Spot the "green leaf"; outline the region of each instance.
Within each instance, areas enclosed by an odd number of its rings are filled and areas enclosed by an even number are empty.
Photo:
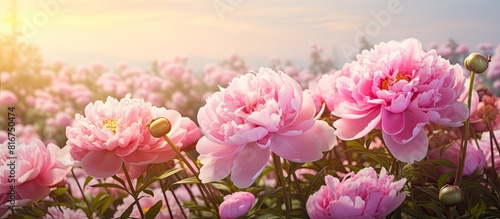
[[[120,217],[120,219],[125,219],[129,218],[130,214],[132,213],[133,209],[136,204],[135,200],[124,212]],[[142,212],[142,209],[138,209],[141,210]]]
[[[51,192],[52,194],[56,196],[60,196],[67,192],[68,190],[68,188],[66,187],[60,187],[56,189]]]
[[[145,216],[146,219],[154,219],[156,217],[160,210],[162,206],[162,200],[160,200],[154,204],[147,212]]]
[[[438,180],[438,187],[436,188],[442,188],[442,187],[451,177],[455,175],[456,171],[457,170],[452,170],[440,176]]]
[[[83,190],[93,178],[89,176],[87,176],[85,181],[83,185],[83,189],[82,187]]]
[[[148,189],[143,189],[145,190],[141,191],[151,196],[152,197],[154,197],[154,195],[153,191]]]
[[[307,189],[305,194],[305,198],[308,198],[311,193],[315,192],[316,191],[311,191],[312,187],[313,186],[314,186],[319,178],[322,177],[328,166],[326,166],[319,171],[318,172],[315,177],[311,180],[309,185]]]
[[[178,172],[182,170],[183,169],[177,168],[172,168],[174,169],[170,169],[163,172],[163,173],[156,177],[156,179],[161,180],[173,175]]]
[[[115,175],[113,175],[112,178],[118,182],[125,188],[126,188],[126,184],[123,179],[122,179],[119,177]]]
[[[288,174],[287,179],[291,177],[295,171],[301,168],[304,164],[305,163],[300,163],[290,162],[290,164],[288,170]]]
[[[115,199],[113,195],[106,197],[103,202],[101,208],[99,212],[99,216],[101,216],[102,218],[102,216],[109,207],[113,202]]]
[[[446,159],[432,159],[431,162],[439,165],[454,169],[456,168],[456,165],[452,162]]]
[[[127,190],[123,187],[112,183],[99,183],[101,184],[97,184],[90,186],[93,187],[108,188],[116,188],[121,189],[125,191]]]
[[[195,177],[188,177],[190,178],[183,179],[174,183],[173,184],[173,185],[178,184],[198,184],[201,182]]]

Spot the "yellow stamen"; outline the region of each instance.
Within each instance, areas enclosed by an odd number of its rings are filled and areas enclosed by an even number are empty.
[[[116,133],[116,131],[117,121],[115,120],[107,120],[109,121],[104,121],[103,123],[104,127],[108,128],[110,130],[114,133]]]

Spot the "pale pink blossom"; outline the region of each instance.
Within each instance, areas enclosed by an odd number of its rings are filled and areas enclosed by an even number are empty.
[[[71,125],[71,124],[73,120],[70,116],[65,113],[61,112],[59,112],[56,114],[55,121],[58,126],[60,126],[65,127]]]
[[[428,152],[428,139],[424,126],[430,122],[446,126],[455,127],[463,126],[462,122],[468,117],[468,110],[466,104],[457,100],[463,92],[465,79],[462,69],[458,64],[450,65],[449,61],[439,57],[434,50],[427,52],[422,51],[420,42],[415,39],[408,39],[401,42],[393,41],[376,45],[371,51],[365,50],[358,56],[356,61],[346,65],[334,74],[333,83],[333,91],[334,101],[332,114],[341,118],[334,122],[335,132],[340,139],[347,140],[357,139],[367,135],[372,130],[382,130],[383,139],[390,152],[399,160],[410,163],[422,160]]]
[[[474,145],[469,142],[467,147],[465,163],[464,164],[463,175],[466,176],[470,175],[478,169],[482,171],[485,166],[485,157],[482,151],[477,149]],[[442,151],[442,147],[435,148],[430,151],[429,155],[431,159],[445,159],[450,161],[457,166],[459,165],[459,159],[461,143],[461,140],[455,142],[444,151]],[[450,168],[443,166],[436,168],[437,173],[441,175],[451,170]]]
[[[0,105],[7,106],[11,106],[15,105],[18,101],[18,99],[16,95],[12,92],[8,90],[0,90]]]
[[[80,209],[72,209],[65,206],[52,206],[48,208],[48,214],[43,217],[43,219],[86,219],[88,218],[84,211]]]
[[[252,207],[255,202],[255,196],[251,193],[242,191],[240,192],[236,192],[225,196],[223,201],[219,207],[219,214],[222,219],[235,219],[239,217],[245,216]]]
[[[496,147],[494,139],[490,139],[490,135],[491,136],[489,132],[484,132],[481,134],[481,138],[478,142],[480,150],[483,152],[486,160],[485,167],[489,168],[490,170],[492,167],[492,153],[491,146],[493,146],[493,156],[494,160],[495,170],[498,173],[500,173],[500,153]],[[494,134],[494,138],[499,142],[500,142],[500,130],[495,130],[493,134]]]
[[[182,143],[182,150],[186,151],[195,148],[189,146],[195,146],[195,143],[200,139],[202,135],[200,130],[196,124],[192,120],[187,117],[182,117],[181,122],[181,127],[187,131],[186,136],[183,138]]]
[[[488,66],[487,72],[486,74],[489,79],[494,79],[500,77],[500,43],[496,48],[493,56],[492,57],[491,61]]]
[[[342,219],[347,218],[383,218],[400,206],[406,197],[406,192],[400,192],[406,181],[404,178],[394,182],[394,176],[387,174],[386,170],[382,167],[379,177],[373,168],[368,167],[361,170],[356,174],[352,171],[344,177],[342,181],[330,175],[325,176],[325,184],[318,191],[310,196],[307,201],[306,207],[309,217],[313,219],[334,218]]]
[[[154,196],[144,193],[139,194],[140,197],[142,197],[139,201],[142,208],[141,210],[145,213],[155,204],[159,201],[162,201],[162,205],[158,215],[154,218],[159,219],[165,219],[184,218],[183,211],[189,218],[189,209],[180,207],[175,200],[173,195],[170,190],[166,191],[167,200],[170,207],[170,211],[172,212],[172,217],[171,217],[161,189],[157,188],[152,190]],[[114,218],[119,218],[126,210],[130,205],[134,203],[134,198],[132,196],[128,196],[123,199],[123,204],[119,205],[114,215]],[[140,213],[138,208],[134,205],[131,215],[129,216],[135,218],[140,218]]]
[[[15,129],[16,127],[16,142],[19,143],[29,143],[36,139],[40,139],[40,137],[36,130],[34,126],[28,124],[26,125],[21,124],[17,123]]]
[[[483,95],[480,102],[476,105],[472,104],[471,109],[470,122],[475,131],[480,132],[484,132],[488,130],[487,122],[489,122],[491,129],[496,130],[500,129],[500,98],[496,97],[496,96],[492,94],[490,95]]]
[[[225,68],[216,64],[205,65],[203,72],[203,80],[206,85],[211,86],[227,86],[227,85],[232,79],[232,78],[236,77],[240,75],[237,71],[234,70],[229,68]]]
[[[16,200],[22,200],[37,201],[47,196],[50,192],[50,188],[65,180],[67,173],[70,171],[72,163],[68,147],[60,148],[53,144],[46,145],[41,141],[37,139],[29,143],[23,143],[17,144],[14,152],[8,149],[9,144],[6,142],[0,145],[0,193],[7,193],[13,184],[16,188]],[[15,167],[15,182],[9,181],[10,170]],[[8,157],[17,157],[14,160]]]
[[[315,108],[311,97],[303,91],[298,83],[282,72],[276,72],[267,68],[261,68],[258,73],[249,73],[232,80],[227,88],[223,88],[207,99],[207,103],[198,111],[198,121],[205,136],[200,139],[196,147],[200,154],[199,159],[203,166],[200,171],[199,177],[204,183],[222,179],[226,177],[231,173],[231,179],[237,187],[249,187],[261,173],[269,159],[271,151],[281,157],[294,162],[310,162],[318,160],[323,156],[322,152],[330,150],[334,146],[335,138],[332,128],[324,121],[314,121]]]
[[[4,130],[0,130],[0,144],[8,140],[8,133]]]
[[[479,44],[478,44],[476,48],[479,50],[485,51],[489,51],[493,49],[493,44],[489,43],[481,43]]]
[[[334,92],[335,80],[334,82],[335,78],[332,74],[325,74],[321,76],[321,77],[317,83],[317,84],[310,88],[310,89],[313,94],[313,98],[316,97],[317,101],[314,102],[318,112],[321,107],[320,103],[325,103],[327,108],[329,111],[333,111],[334,107],[336,101],[335,100],[336,97]]]
[[[444,46],[440,47],[437,51],[438,55],[445,57],[449,57],[452,53],[453,52],[451,48],[447,46]]]
[[[463,54],[467,54],[469,53],[469,49],[467,45],[464,44],[460,44],[455,50],[456,53]]]
[[[144,170],[149,164],[162,163],[175,157],[175,153],[163,138],[156,138],[151,135],[146,124],[151,120],[160,117],[165,117],[170,121],[172,128],[168,135],[176,147],[181,148],[183,139],[186,135],[186,130],[181,127],[181,116],[178,111],[155,107],[141,99],[133,99],[128,95],[119,101],[111,97],[107,98],[106,102],[97,101],[86,106],[84,115],[77,114],[72,125],[66,128],[67,145],[72,148],[70,152],[74,159],[81,162],[81,166],[87,174],[96,178],[103,178],[112,176],[120,172],[124,162],[130,168],[138,168],[133,171],[140,175],[138,170]],[[106,165],[102,165],[102,160],[106,160]]]

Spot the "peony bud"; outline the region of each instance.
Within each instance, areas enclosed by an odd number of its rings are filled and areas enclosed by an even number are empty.
[[[171,131],[171,124],[168,119],[167,119],[163,117],[159,117],[150,121],[147,125],[151,134],[153,137],[158,138],[162,137]]]
[[[255,196],[251,193],[242,191],[240,192],[236,192],[225,196],[223,201],[219,207],[219,214],[222,219],[233,219],[241,217],[246,215],[251,208],[255,202]]]
[[[479,53],[471,53],[464,61],[464,66],[469,70],[475,73],[482,73],[488,68],[488,64],[491,60],[491,56],[488,56],[488,58],[483,55]]]
[[[444,185],[441,189],[439,193],[439,199],[446,207],[450,207],[454,206],[462,201],[463,197],[463,195],[461,189],[457,186]]]

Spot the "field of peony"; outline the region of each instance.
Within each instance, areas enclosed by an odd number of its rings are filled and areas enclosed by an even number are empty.
[[[29,45],[19,43],[11,46],[21,51],[14,60],[0,59],[0,123],[0,218],[402,218],[494,218],[500,215],[500,104],[500,48],[483,42],[474,51],[453,41],[443,45],[431,45],[427,49],[416,39],[380,43],[360,52],[353,61],[336,67],[319,46],[311,45],[310,64],[306,69],[278,59],[270,60],[269,66],[252,66],[236,54],[231,54],[219,63],[207,64],[201,73],[191,69],[183,57],[156,61],[148,68],[134,68],[122,62],[110,67],[97,62],[73,67],[63,61],[43,62],[39,54]]]

